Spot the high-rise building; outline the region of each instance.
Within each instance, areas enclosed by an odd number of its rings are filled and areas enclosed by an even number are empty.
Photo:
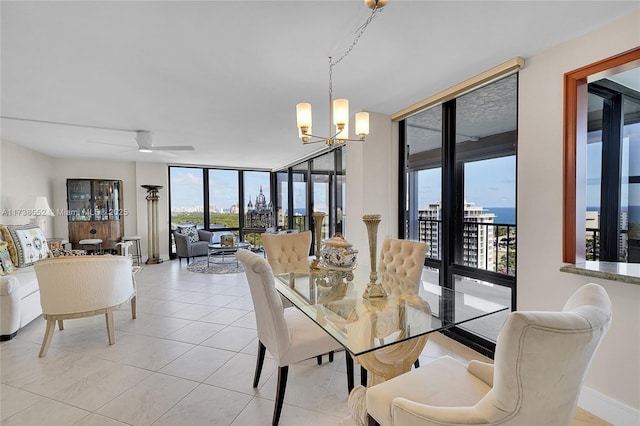
[[[495,226],[481,226],[477,224],[494,223],[495,214],[484,212],[484,208],[471,202],[465,202],[464,209],[463,256],[463,265],[484,269],[492,269],[495,264]],[[427,257],[440,258],[441,252],[440,242],[442,213],[441,202],[430,203],[426,208],[419,209],[418,213],[419,221],[419,240],[428,243]]]

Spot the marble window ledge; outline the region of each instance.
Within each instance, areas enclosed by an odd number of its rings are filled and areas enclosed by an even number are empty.
[[[636,263],[608,262],[600,261],[587,261],[582,263],[570,264],[561,267],[559,271],[580,275],[604,279],[621,282],[640,285],[640,264]]]

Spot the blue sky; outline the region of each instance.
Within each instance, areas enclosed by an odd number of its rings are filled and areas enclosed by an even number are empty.
[[[515,156],[504,157],[468,163],[465,167],[465,200],[478,206],[487,207],[515,207],[515,198],[516,190],[515,181],[516,171]],[[426,207],[429,203],[440,201],[441,185],[441,168],[420,171],[418,175],[418,208]]]

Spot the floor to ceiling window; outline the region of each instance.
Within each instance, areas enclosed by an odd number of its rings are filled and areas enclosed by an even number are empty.
[[[276,228],[274,208],[272,202],[271,171],[252,171],[214,168],[170,166],[169,171],[170,214],[172,231],[182,226],[195,226],[199,229],[213,229],[230,231],[241,241],[248,242],[255,248],[262,247],[260,234],[268,228]],[[170,256],[176,254],[172,232],[170,238]]]
[[[312,213],[316,211],[325,213],[320,239],[325,239],[333,235],[337,232],[344,232],[346,212],[345,169],[345,151],[340,146],[334,149],[276,172],[276,189],[278,229],[290,229],[298,231],[309,230],[315,232]],[[315,243],[312,248],[312,253],[315,249]]]
[[[401,122],[403,146],[400,157],[406,166],[404,199],[400,203],[407,208],[399,213],[404,219],[405,238],[424,241],[429,245],[423,276],[424,285],[438,285],[467,291],[500,304],[515,308],[516,261],[516,151],[517,129],[517,73],[489,83],[455,98],[416,113]],[[508,312],[501,315],[493,316],[465,324],[449,331],[452,336],[488,353],[493,350],[498,333]]]

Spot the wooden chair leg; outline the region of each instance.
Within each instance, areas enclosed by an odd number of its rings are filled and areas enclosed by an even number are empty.
[[[47,319],[47,323],[42,345],[39,354],[40,359],[45,356],[49,348],[55,328],[56,320],[51,319]]]
[[[347,371],[348,393],[350,394],[354,387],[354,364],[353,359],[349,353],[349,352],[345,350],[346,367]]]
[[[130,299],[131,311],[132,319],[136,319],[137,317],[137,308],[136,295],[135,295]]]
[[[288,374],[288,366],[279,367],[278,375],[277,390],[275,405],[272,423],[272,426],[277,426],[281,412],[284,399]]]
[[[109,345],[113,345],[115,343],[114,326],[114,321],[113,312],[108,310],[105,314],[108,337]]]
[[[62,330],[60,331],[64,330],[63,320],[58,320],[58,324],[59,330]]]
[[[380,426],[379,424],[371,415],[367,414],[367,426]]]
[[[258,385],[265,356],[266,349],[264,345],[259,341],[258,355],[257,358],[256,367],[254,375],[253,387],[256,388]]]

